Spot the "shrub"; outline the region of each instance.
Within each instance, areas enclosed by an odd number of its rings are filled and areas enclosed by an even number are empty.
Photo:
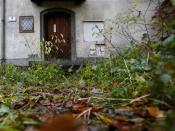
[[[152,79],[150,82],[152,97],[169,103],[174,104],[175,104],[175,100],[174,96],[175,92],[175,70],[174,72],[175,66],[175,54],[173,50],[175,50],[175,36],[172,36],[168,38],[163,42],[159,57],[157,59],[154,55],[152,58],[151,61],[154,68],[154,70],[152,70]],[[156,58],[156,60],[154,59],[153,58]]]

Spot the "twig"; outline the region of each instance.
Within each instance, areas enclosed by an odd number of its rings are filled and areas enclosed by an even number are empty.
[[[84,116],[85,121],[86,120],[90,120],[89,119],[91,112],[92,108],[89,108],[87,109],[81,113],[75,118],[78,119],[83,116]]]
[[[152,43],[151,42],[151,38],[150,37],[148,28],[146,22],[147,24],[146,19],[146,15],[151,5],[152,1],[150,0],[149,1],[146,11],[145,10],[143,17],[144,17],[144,21],[143,19],[145,26],[144,24],[148,37],[148,44]]]
[[[137,101],[141,101],[141,99],[143,99],[151,95],[149,94],[142,96],[137,98],[130,101],[130,105],[131,104]]]
[[[119,98],[109,98],[95,97],[81,98],[77,100],[83,100],[96,99],[103,100],[116,101],[121,101],[125,102],[130,101],[129,103],[131,104],[135,102],[140,101],[145,98],[151,95],[149,94],[133,99],[129,99]]]
[[[89,103],[91,99],[91,98],[90,96],[87,102]]]
[[[147,58],[147,65],[149,63],[150,53],[148,51]]]
[[[130,71],[127,65],[127,63],[125,59],[123,58],[127,71],[130,79],[130,83],[132,83],[132,80]]]
[[[167,103],[163,101],[152,98],[149,99],[155,102],[159,103],[166,106],[170,108],[172,108],[172,106]]]
[[[81,98],[77,100],[83,100],[96,99],[103,100],[116,101],[130,101],[134,99],[130,99],[116,98],[108,98],[94,97],[89,97],[87,98]]]

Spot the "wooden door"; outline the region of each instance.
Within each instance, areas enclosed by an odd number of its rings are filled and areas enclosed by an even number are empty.
[[[47,60],[58,59],[70,59],[71,57],[71,17],[69,14],[63,13],[51,13],[53,14],[48,14],[45,18],[45,37],[46,41],[47,41],[51,42],[50,46],[51,50],[50,53],[45,55],[45,57]],[[49,45],[44,45],[47,46]]]

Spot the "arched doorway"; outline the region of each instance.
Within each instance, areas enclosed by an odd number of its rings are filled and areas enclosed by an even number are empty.
[[[71,60],[75,59],[76,54],[75,37],[75,16],[74,12],[71,11],[66,9],[50,9],[42,11],[41,14],[41,39],[45,38],[43,39],[46,41],[52,42],[48,45],[45,45],[44,51],[47,47],[48,46],[50,46],[51,50],[47,55],[47,53],[43,53],[44,59],[47,60],[59,59],[66,60]]]

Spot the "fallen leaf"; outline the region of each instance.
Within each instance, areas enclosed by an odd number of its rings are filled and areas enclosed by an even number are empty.
[[[158,107],[147,107],[147,109],[148,113],[153,117],[158,118],[166,117],[165,116],[164,112],[160,111]]]
[[[81,120],[77,119],[76,119],[71,115],[67,114],[67,115],[60,116],[52,119],[48,122],[49,123],[41,127],[42,128],[38,131],[87,131],[87,130],[84,124]]]
[[[110,118],[106,116],[99,114],[95,113],[95,115],[105,123],[107,124],[111,124],[113,120]]]

